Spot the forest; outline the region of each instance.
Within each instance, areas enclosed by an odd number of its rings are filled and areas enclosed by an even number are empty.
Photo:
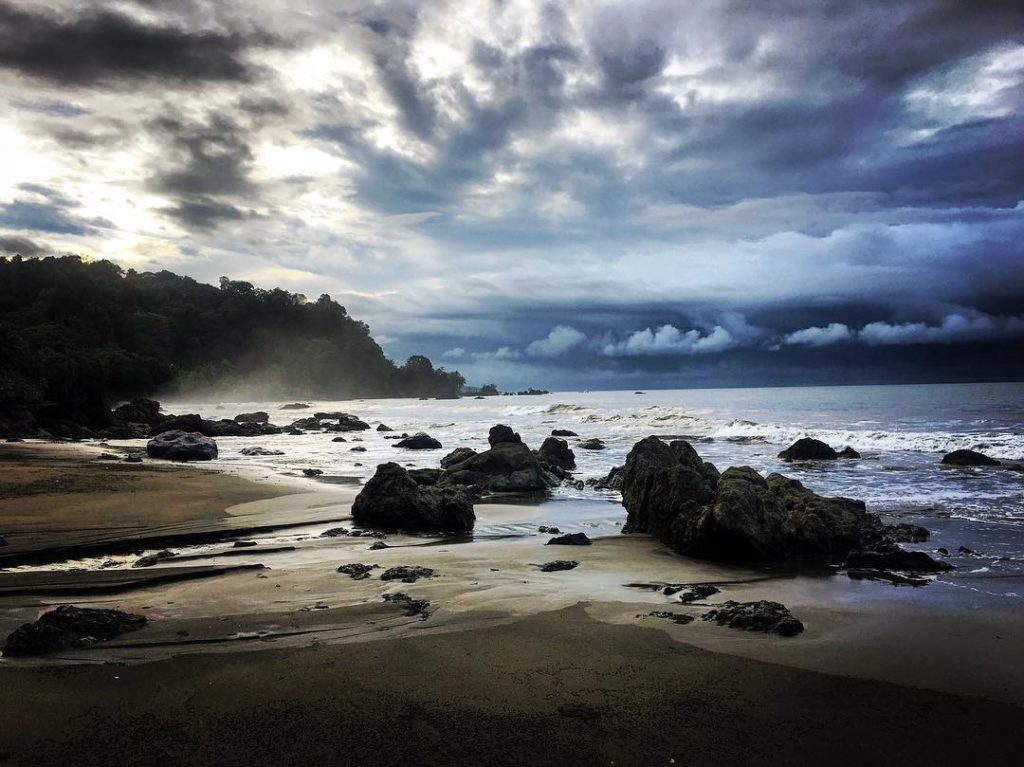
[[[154,273],[123,269],[110,261],[70,256],[40,258],[0,257],[0,418],[15,419],[34,413],[93,425],[103,425],[112,403],[139,395],[214,397],[228,393],[241,399],[389,397],[456,397],[462,392],[465,381],[458,372],[435,367],[427,357],[413,356],[400,366],[389,360],[371,336],[367,325],[349,316],[345,308],[324,294],[315,300],[277,288],[267,290],[223,277],[218,288],[165,270]]]

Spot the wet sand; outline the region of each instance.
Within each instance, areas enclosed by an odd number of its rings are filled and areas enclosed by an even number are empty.
[[[0,530],[13,544],[57,542],[84,517],[108,539],[145,535],[150,525],[182,531],[258,529],[257,546],[238,553],[227,540],[182,550],[202,559],[140,568],[59,572],[60,565],[0,573],[0,635],[58,603],[116,607],[149,616],[148,627],[101,645],[45,659],[0,660],[0,763],[22,764],[611,764],[946,764],[966,760],[1018,758],[1024,745],[1024,629],[1020,615],[985,612],[936,588],[908,589],[761,569],[728,568],[675,556],[646,536],[601,537],[590,547],[549,547],[536,537],[480,536],[475,542],[390,536],[388,549],[369,552],[367,538],[319,538],[319,532],[346,518],[352,493],[307,482],[268,486],[194,466],[102,464],[78,446],[56,450],[18,445],[5,448]],[[707,606],[682,607],[643,583],[721,583],[721,598],[782,600],[808,625],[804,635],[789,639],[740,632],[698,621],[683,626],[643,615],[654,608],[701,614]],[[438,576],[411,584],[351,579],[335,569],[350,562],[433,566]],[[532,517],[529,506],[478,505],[479,527],[490,530]],[[381,599],[398,590],[432,603],[424,621]],[[542,574],[535,565],[554,558],[579,560],[576,570]],[[181,571],[223,568],[200,579],[173,577]],[[16,487],[45,488],[60,479],[62,490],[19,493]],[[48,537],[27,534],[43,519]],[[124,552],[115,559],[123,566],[138,554]]]

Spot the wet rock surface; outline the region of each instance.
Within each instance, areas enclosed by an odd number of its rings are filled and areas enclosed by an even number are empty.
[[[949,466],[1000,466],[1001,462],[977,451],[966,449],[961,449],[945,454],[941,460],[941,464]]]
[[[653,617],[670,620],[675,623],[681,625],[685,625],[694,621],[694,617],[690,615],[670,611],[659,610],[646,613],[646,617]]]
[[[369,578],[372,570],[379,569],[379,565],[375,564],[355,563],[342,564],[337,568],[337,572],[348,575],[354,580],[363,580]]]
[[[546,491],[559,485],[557,477],[545,470],[536,456],[508,426],[498,425],[491,429],[489,440],[494,445],[489,450],[471,455],[463,460],[448,464],[439,481],[439,485],[474,486],[482,491],[509,493],[532,493]]]
[[[401,607],[404,611],[405,615],[412,617],[418,616],[422,620],[426,620],[429,616],[428,609],[431,603],[427,600],[415,599],[402,592],[396,592],[382,596],[384,601]]]
[[[582,440],[577,444],[578,449],[589,450],[593,451],[604,450],[606,447],[605,443],[600,439],[596,438],[592,438],[588,439]]]
[[[554,437],[547,437],[536,453],[537,458],[543,463],[565,470],[575,469],[575,455],[565,440]]]
[[[550,572],[565,571],[574,569],[580,564],[576,561],[570,560],[555,560],[540,565],[539,568],[541,572]]]
[[[252,446],[243,448],[240,451],[241,454],[247,456],[278,456],[286,454],[282,451],[268,449],[261,446]]]
[[[803,624],[791,614],[785,606],[777,602],[765,600],[741,603],[729,600],[701,616],[703,621],[712,621],[718,624],[741,630],[772,633],[787,637],[795,636],[804,630]]]
[[[910,572],[936,573],[955,569],[953,565],[933,559],[928,553],[917,551],[909,551],[893,546],[880,550],[865,550],[851,551],[845,560],[844,567],[879,570],[892,570]]]
[[[588,546],[593,543],[586,534],[581,532],[577,532],[558,536],[547,541],[545,545],[583,546]]]
[[[146,617],[116,610],[81,608],[70,605],[63,605],[44,614],[36,622],[24,624],[8,636],[3,647],[3,654],[7,657],[19,657],[46,654],[66,649],[82,647],[112,639],[122,634],[143,628],[147,622]]]
[[[459,447],[450,452],[440,460],[440,466],[445,469],[451,466],[459,463],[473,456],[477,455],[477,451],[471,448],[465,447]]]
[[[414,450],[427,450],[440,449],[443,447],[442,443],[424,432],[418,432],[412,436],[395,442],[395,447],[400,448]]]
[[[398,580],[405,583],[413,583],[422,578],[431,578],[436,576],[436,571],[429,567],[401,565],[389,568],[381,574],[380,579],[385,581],[394,580]]]
[[[682,603],[690,603],[705,599],[710,596],[720,593],[720,588],[709,584],[698,584],[692,586],[686,587],[678,593],[678,601]]]
[[[817,439],[806,437],[798,440],[789,447],[778,454],[779,458],[786,461],[836,460],[839,455],[831,446]]]
[[[153,566],[164,560],[175,558],[177,555],[176,553],[165,549],[149,555],[143,556],[131,566],[135,568],[144,568]]]
[[[147,442],[147,455],[152,458],[158,458],[176,461],[190,461],[194,460],[203,461],[215,459],[219,455],[216,441],[195,431],[171,430],[158,434]]]

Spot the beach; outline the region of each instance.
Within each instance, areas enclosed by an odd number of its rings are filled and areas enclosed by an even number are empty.
[[[950,593],[849,580],[846,576],[720,565],[677,556],[647,536],[597,534],[591,546],[553,551],[542,538],[500,532],[538,523],[543,506],[477,503],[478,535],[470,542],[457,537],[388,536],[388,549],[370,551],[371,537],[320,537],[323,530],[350,523],[351,487],[274,477],[254,481],[230,472],[156,461],[133,465],[98,460],[99,446],[39,444],[3,446],[6,569],[0,575],[0,635],[59,603],[121,609],[150,618],[145,628],[107,642],[46,657],[0,661],[0,753],[12,764],[50,764],[149,763],[238,764],[374,763],[379,764],[614,764],[939,764],[979,758],[1014,760],[1024,745],[1024,621],[1017,606],[959,589]],[[806,624],[804,634],[791,638],[739,631],[699,620],[707,604],[680,607],[660,592],[665,583],[716,583],[728,599],[781,601]],[[134,569],[126,564],[169,540],[187,560]],[[378,573],[397,564],[430,567],[436,575],[410,584],[380,581]],[[79,548],[67,563],[11,565],[12,557],[35,557],[71,541]],[[429,603],[424,618],[382,598],[399,591]],[[541,572],[537,564],[570,555],[580,566],[567,572]],[[356,561],[380,566],[358,581],[335,569]],[[685,625],[647,615],[666,608],[698,618]],[[247,535],[257,545],[234,548]]]

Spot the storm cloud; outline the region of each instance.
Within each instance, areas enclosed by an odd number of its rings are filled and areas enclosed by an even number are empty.
[[[846,3],[648,2],[308,2],[300,10],[236,0],[0,2],[0,136],[11,159],[0,171],[0,238],[108,258],[139,268],[170,268],[213,283],[221,274],[314,295],[329,292],[372,328],[395,358],[422,352],[457,367],[477,382],[578,387],[849,380],[853,370],[891,380],[1022,375],[1024,340],[1024,10],[1014,1],[971,6],[946,0]]]

